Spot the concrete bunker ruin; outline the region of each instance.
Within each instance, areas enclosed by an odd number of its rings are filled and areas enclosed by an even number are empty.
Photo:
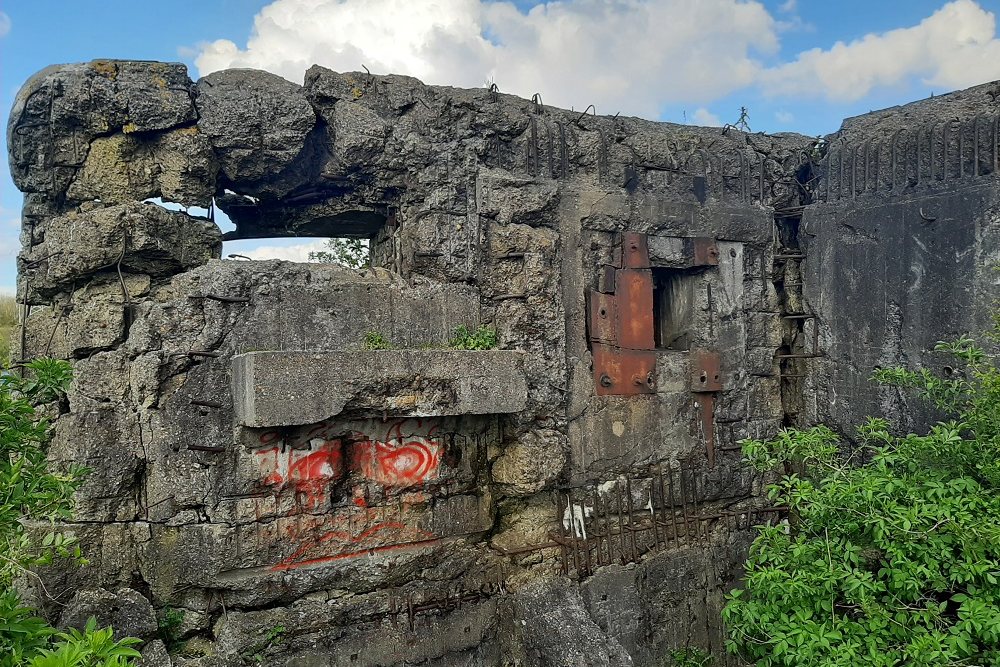
[[[740,464],[738,441],[821,420],[847,434],[869,412],[901,416],[902,396],[866,384],[873,366],[894,363],[936,364],[932,341],[985,327],[996,291],[999,137],[996,83],[850,120],[824,142],[802,136],[753,134],[567,111],[496,92],[427,86],[411,78],[309,69],[302,87],[265,72],[230,69],[191,82],[182,64],[99,61],[48,68],[29,80],[17,98],[8,130],[12,175],[25,196],[18,293],[24,311],[17,356],[72,359],[76,377],[50,449],[53,462],[91,467],[73,525],[94,565],[82,571],[51,567],[39,573],[57,599],[38,598],[53,614],[126,607],[186,610],[181,632],[199,652],[172,656],[176,665],[236,665],[255,652],[274,665],[654,665],[673,647],[697,646],[722,654],[721,597],[737,580],[753,524],[777,518],[760,493],[765,480]],[[225,239],[309,235],[371,238],[372,267],[358,272],[333,265],[221,260],[223,235],[213,220],[145,202],[152,198],[226,212],[237,227]],[[446,349],[457,326],[496,328],[497,350]],[[121,628],[145,635],[149,664],[170,665],[153,628]],[[381,332],[395,349],[361,350],[366,332]],[[289,630],[280,643],[260,643],[276,625]]]

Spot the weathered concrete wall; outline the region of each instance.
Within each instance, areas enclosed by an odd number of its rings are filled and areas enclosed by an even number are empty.
[[[763,500],[762,479],[740,464],[737,441],[822,417],[844,425],[874,403],[859,384],[870,363],[915,360],[927,342],[963,328],[943,325],[949,312],[970,329],[991,293],[990,274],[975,263],[994,256],[995,185],[978,154],[976,178],[942,185],[918,205],[893,196],[872,207],[844,196],[838,164],[808,137],[755,135],[553,109],[493,91],[430,87],[408,77],[340,74],[314,66],[301,87],[264,72],[234,69],[191,82],[180,65],[100,61],[41,71],[19,93],[8,130],[12,175],[26,195],[18,292],[24,311],[20,358],[47,354],[72,359],[77,374],[50,453],[55,464],[82,463],[94,470],[80,494],[76,524],[95,566],[87,569],[47,568],[41,576],[77,612],[110,597],[185,611],[186,650],[169,657],[155,640],[146,647],[150,665],[237,665],[258,659],[274,665],[660,665],[670,649],[693,645],[720,651],[722,594],[733,586]],[[374,268],[356,271],[330,265],[220,260],[222,234],[212,220],[142,202],[149,198],[225,209],[238,228],[228,238],[307,235],[371,238]],[[442,351],[458,326],[496,328],[500,351]],[[360,351],[367,332],[381,332],[399,350]],[[874,264],[887,267],[875,286],[860,276]],[[914,206],[936,221],[908,226]],[[939,133],[942,151],[960,137]]]

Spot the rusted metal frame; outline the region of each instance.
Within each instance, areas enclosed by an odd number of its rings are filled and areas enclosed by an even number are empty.
[[[203,445],[191,444],[186,447],[187,450],[195,451],[199,451],[211,453],[221,453],[226,451],[226,447],[211,446]]]
[[[600,528],[601,513],[600,506],[600,495],[596,481],[592,489],[594,525],[594,536],[596,541],[595,548],[595,558],[598,568],[604,564],[602,557],[602,541],[606,541],[604,535],[602,535]]]
[[[685,491],[684,474],[684,465],[681,463],[678,470],[679,476],[679,492],[681,505],[683,516],[685,533],[684,534],[686,541],[690,536],[690,520],[688,510],[688,505]]]
[[[649,500],[650,512],[654,536],[654,548],[658,550],[661,542],[660,535],[659,522],[657,516],[656,489],[656,476],[658,472],[658,467],[656,472],[651,475],[649,483]],[[661,498],[661,506],[662,504],[662,496]],[[666,548],[665,543],[663,548]]]
[[[622,234],[622,256],[624,269],[647,269],[651,267],[648,246],[648,235],[634,232],[626,232]]]
[[[625,490],[627,503],[628,519],[633,560],[637,560],[638,554],[635,525],[634,520],[634,505],[631,490],[631,478],[627,474],[625,477],[626,483]]]
[[[670,500],[670,510],[673,527],[673,534],[675,546],[679,546],[680,542],[679,533],[678,515],[675,509],[674,500],[675,494],[673,484],[673,478],[671,465],[669,461],[667,463],[667,481]]]
[[[213,294],[205,294],[203,295],[189,295],[188,298],[193,299],[205,299],[218,301],[224,303],[246,303],[250,301],[250,298],[242,297],[235,297]]]
[[[560,537],[565,538],[567,509],[563,506],[563,496],[561,491],[557,490],[556,492],[557,506],[557,527]],[[567,576],[569,572],[568,561],[568,553],[564,539],[557,541],[560,547],[561,565],[561,573]]]
[[[576,516],[575,507],[571,494],[567,491],[566,498],[569,509],[569,530],[572,547],[573,565],[578,577],[582,575],[581,568],[579,540],[583,536],[578,534],[577,527],[575,522]],[[581,504],[580,521],[582,530],[585,530],[582,525],[584,523],[586,516],[584,509],[584,505]]]
[[[626,563],[634,559],[634,554],[630,559],[628,555],[629,540],[626,531],[626,508],[622,498],[623,491],[620,478],[615,482],[615,496],[618,518],[618,531],[621,560]]]

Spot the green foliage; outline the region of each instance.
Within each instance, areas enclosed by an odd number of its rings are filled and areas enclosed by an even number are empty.
[[[498,344],[498,335],[495,329],[486,325],[482,325],[473,332],[468,329],[465,325],[461,325],[457,329],[453,338],[449,343],[450,348],[462,350],[487,350],[496,348]]]
[[[365,350],[385,350],[392,349],[391,343],[382,333],[375,331],[367,331],[362,340],[362,348]]]
[[[264,652],[273,647],[281,644],[287,631],[285,627],[279,625],[269,629],[260,642],[252,645],[243,651],[241,656],[245,662],[259,665],[264,663]]]
[[[7,368],[10,362],[11,336],[18,322],[17,305],[14,296],[8,295],[0,295],[0,367]]]
[[[57,632],[31,610],[22,606],[14,589],[13,580],[33,566],[49,564],[58,558],[68,558],[85,563],[74,535],[55,530],[55,520],[70,518],[73,494],[87,471],[81,467],[57,472],[48,468],[45,454],[51,424],[35,410],[40,406],[61,399],[71,378],[69,363],[41,358],[25,364],[26,378],[7,372],[0,374],[0,667],[125,667],[140,654],[131,647],[139,640],[129,639],[115,641],[111,629],[98,629],[92,618],[84,631]],[[28,530],[26,522],[50,525],[47,531]]]
[[[330,263],[338,264],[347,268],[358,269],[370,266],[369,240],[348,238],[332,238],[327,240],[325,250],[310,252],[308,257],[311,262]]]
[[[701,649],[692,647],[672,650],[670,654],[670,659],[667,664],[672,667],[711,667],[714,661],[712,656]]]
[[[969,338],[936,347],[954,356],[964,368],[943,378],[927,372],[894,368],[875,372],[876,381],[912,389],[950,414],[952,420],[935,425],[927,435],[892,435],[885,420],[871,418],[858,429],[859,447],[850,458],[840,453],[837,434],[822,426],[796,431],[783,431],[772,442],[744,441],[744,455],[761,471],[787,461],[789,473],[769,488],[770,499],[791,509],[791,526],[762,526],[746,564],[745,589],[732,592],[723,615],[730,632],[729,650],[758,665],[869,666],[910,665],[1000,665],[1000,375],[990,357]]]
[[[174,653],[183,647],[184,642],[180,639],[179,630],[183,622],[185,615],[185,610],[169,607],[165,607],[157,618],[158,634],[160,638],[164,643],[169,653]]]
[[[132,637],[116,641],[111,628],[97,629],[96,621],[91,617],[83,631],[72,629],[65,633],[59,633],[53,648],[40,649],[37,655],[24,664],[28,667],[127,667],[134,664],[131,659],[141,657],[139,652],[131,647],[141,641]]]

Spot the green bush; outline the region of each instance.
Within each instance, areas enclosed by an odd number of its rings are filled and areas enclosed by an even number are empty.
[[[495,329],[486,325],[482,325],[474,331],[470,331],[465,325],[461,325],[457,329],[453,338],[449,343],[450,348],[462,350],[487,350],[496,348],[498,344],[498,335]]]
[[[36,407],[61,398],[72,376],[67,362],[42,359],[26,363],[27,377],[23,379],[8,372],[0,374],[0,667],[126,667],[139,653],[131,647],[139,640],[129,639],[115,641],[111,629],[98,629],[92,618],[83,632],[59,633],[31,610],[21,606],[13,581],[33,566],[49,564],[59,557],[85,562],[74,537],[55,528],[56,520],[70,518],[73,494],[87,471],[79,467],[59,473],[48,468],[45,449],[49,438],[50,423],[36,412]],[[40,535],[24,526],[28,521],[50,525],[50,530]]]
[[[791,509],[790,525],[762,527],[747,560],[745,588],[732,592],[723,615],[730,634],[729,650],[758,665],[856,666],[925,665],[1000,665],[1000,375],[990,357],[969,338],[950,343],[939,343],[936,349],[954,355],[965,369],[943,379],[927,372],[895,368],[876,372],[878,382],[912,389],[948,413],[952,420],[936,424],[926,435],[893,435],[885,420],[871,418],[857,430],[859,445],[850,456],[844,454],[837,435],[826,427],[785,431],[769,442],[746,440],[742,448],[747,459],[761,471],[789,461],[791,473],[769,488],[770,499]]]

